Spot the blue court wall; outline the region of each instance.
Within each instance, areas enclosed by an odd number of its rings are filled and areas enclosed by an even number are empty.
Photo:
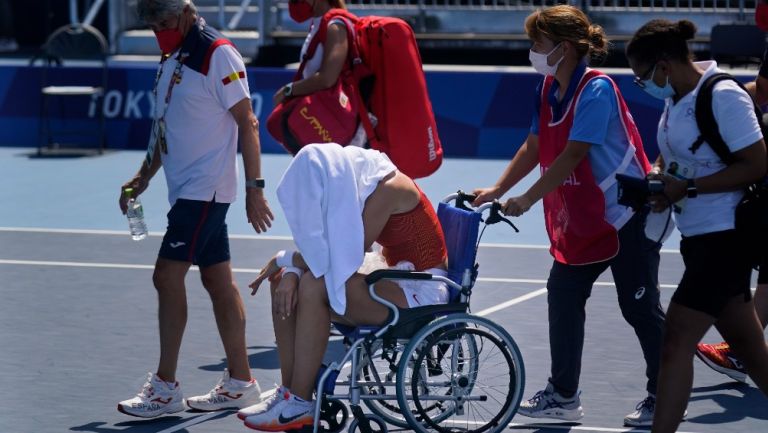
[[[531,117],[535,88],[541,76],[532,72],[503,70],[499,71],[427,71],[426,77],[444,151],[447,157],[482,158],[511,158],[527,135]],[[107,147],[114,149],[145,149],[154,105],[151,91],[155,73],[155,66],[146,64],[140,66],[127,64],[110,67],[104,110],[107,121]],[[21,66],[0,66],[0,146],[35,147],[40,139],[40,102],[41,68]],[[262,125],[261,138],[263,153],[283,153],[283,148],[269,136],[264,126],[272,106],[272,96],[277,89],[292,78],[292,71],[274,68],[248,68],[248,76],[254,109]],[[611,73],[624,96],[640,130],[648,156],[654,159],[657,154],[655,131],[663,103],[652,98],[631,83],[633,78],[628,71]],[[64,98],[51,103],[52,130],[94,130],[97,104],[89,98]],[[98,77],[98,71],[92,68],[61,68],[55,72],[55,82],[88,84]],[[83,141],[87,138],[75,135],[68,141]],[[66,142],[68,137],[55,134],[54,139]]]

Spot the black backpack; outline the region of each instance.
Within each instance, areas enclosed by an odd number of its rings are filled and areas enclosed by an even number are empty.
[[[752,266],[757,268],[764,254],[768,253],[768,190],[767,177],[762,180],[750,185],[746,188],[744,196],[736,208],[736,230],[744,236],[745,243]],[[712,108],[712,95],[715,84],[724,80],[731,80],[737,83],[742,89],[747,91],[743,84],[727,73],[716,73],[706,79],[702,85],[697,96],[695,111],[696,122],[701,134],[692,145],[690,149],[694,154],[705,141],[727,166],[734,162],[734,156],[721,136]],[[768,144],[768,120],[753,99],[754,110],[762,131],[764,140]]]

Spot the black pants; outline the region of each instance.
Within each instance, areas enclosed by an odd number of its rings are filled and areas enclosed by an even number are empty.
[[[617,290],[620,309],[625,320],[633,327],[638,338],[646,361],[647,392],[655,394],[660,360],[660,353],[663,337],[665,314],[661,307],[658,283],[659,251],[660,247],[646,237],[644,231],[645,214],[638,213],[619,230],[620,249],[617,256],[607,261],[588,265],[570,265],[554,262],[547,284],[551,362],[551,376],[549,380],[560,394],[570,395],[578,391],[584,340],[585,306],[595,281],[607,268],[611,268]]]

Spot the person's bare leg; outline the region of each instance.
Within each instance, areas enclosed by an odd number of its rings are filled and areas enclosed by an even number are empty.
[[[202,283],[208,292],[211,299],[218,329],[225,351],[230,377],[244,381],[250,381],[251,377],[245,340],[245,311],[243,301],[233,280],[230,262],[227,261],[200,268]]]
[[[371,298],[368,287],[364,280],[364,276],[360,274],[354,274],[348,282],[346,291],[347,297],[347,305],[354,305],[354,308],[347,308],[344,317],[347,320],[358,325],[379,325],[384,323],[388,317],[390,311],[387,307]],[[404,292],[395,282],[384,280],[376,283],[376,291],[377,295],[393,303],[401,308],[408,308],[408,304]]]
[[[731,299],[715,325],[735,353],[743,363],[749,375],[764,394],[768,397],[768,348],[765,341],[762,328],[752,301],[744,302],[740,295]]]
[[[158,295],[158,312],[160,344],[160,358],[156,374],[163,380],[169,382],[176,382],[175,376],[181,343],[187,320],[187,301],[184,280],[191,263],[158,258],[156,262],[153,278],[153,282]]]
[[[706,314],[672,302],[669,307],[666,316],[666,326],[662,351],[662,357],[658,381],[656,406],[652,429],[653,433],[674,433],[682,420],[689,398],[693,380],[693,357],[698,343],[716,319]]]
[[[330,332],[330,314],[327,294],[323,278],[317,279],[310,273],[305,273],[300,282],[298,293],[298,303],[295,316],[295,336],[293,354],[293,369],[289,387],[292,393],[305,400],[311,401],[315,380],[326,349]],[[280,317],[274,320],[282,320]]]
[[[299,288],[299,297],[296,318],[293,373],[290,388],[294,394],[306,400],[311,399],[317,373],[327,346],[331,313],[324,279],[316,279],[308,273],[302,278]],[[375,325],[382,324],[388,316],[389,310],[383,305],[370,298],[363,274],[355,274],[346,282],[347,310],[342,318],[347,323],[358,325]],[[403,308],[408,307],[405,297],[400,287],[390,281],[384,281],[377,284],[377,294]]]
[[[294,348],[296,333],[296,314],[292,314],[283,318],[276,313],[276,309],[273,303],[272,312],[272,319],[277,345],[279,359],[281,372],[282,385],[290,389],[292,388],[292,379],[295,353]],[[271,284],[271,296],[274,303],[274,292],[278,285],[283,280],[277,277]],[[287,278],[297,279],[295,274],[289,275]]]

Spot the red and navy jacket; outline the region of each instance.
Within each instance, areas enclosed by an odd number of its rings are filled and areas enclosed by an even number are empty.
[[[216,48],[223,45],[229,45],[234,46],[234,44],[223,36],[220,32],[212,27],[207,25],[201,17],[194,26],[191,27],[182,44],[181,53],[186,56],[184,63],[185,66],[204,75],[208,74],[210,64],[210,60]]]

